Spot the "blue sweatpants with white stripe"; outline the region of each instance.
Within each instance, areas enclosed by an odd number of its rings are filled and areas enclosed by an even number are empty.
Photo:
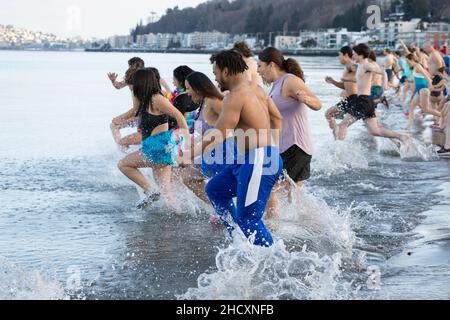
[[[272,236],[265,226],[262,220],[271,192],[275,184],[278,180],[282,171],[283,163],[277,148],[273,147],[265,147],[248,152],[243,158],[242,164],[229,165],[220,173],[211,180],[206,187],[206,192],[217,213],[232,237],[234,228],[230,223],[230,218],[238,225],[247,238],[255,234],[255,239],[254,244],[259,246],[268,247],[273,244]],[[232,200],[237,197],[237,208]]]

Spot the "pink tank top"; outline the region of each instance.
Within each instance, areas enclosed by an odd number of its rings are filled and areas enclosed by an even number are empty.
[[[280,153],[283,153],[293,146],[296,145],[309,155],[313,155],[314,151],[314,144],[313,144],[310,130],[308,112],[308,107],[304,104],[293,98],[282,96],[282,91],[285,80],[289,76],[295,76],[290,74],[285,74],[273,84],[270,95],[283,117],[283,127],[280,142]]]

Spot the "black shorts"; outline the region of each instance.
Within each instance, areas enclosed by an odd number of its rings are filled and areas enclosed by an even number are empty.
[[[349,111],[356,108],[357,106],[357,100],[358,96],[356,95],[351,95],[349,96],[340,102],[336,105],[339,110],[344,114],[349,113]]]
[[[282,159],[284,163],[284,169],[292,180],[297,183],[298,182],[305,181],[309,179],[311,175],[310,171],[311,169],[311,164],[312,156],[304,152],[301,148],[296,145],[294,145],[285,152],[281,154]]]
[[[364,120],[372,118],[376,118],[375,109],[375,107],[372,99],[370,96],[362,95],[357,97],[356,101],[356,105],[347,112],[358,120],[362,119]]]

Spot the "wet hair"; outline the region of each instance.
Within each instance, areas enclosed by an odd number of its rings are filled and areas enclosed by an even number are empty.
[[[365,58],[368,58],[371,51],[370,47],[366,44],[362,43],[363,44],[359,44],[353,48],[357,55],[361,55]]]
[[[204,74],[200,72],[193,72],[187,76],[186,80],[189,84],[192,89],[200,96],[204,98],[216,98],[222,100],[224,97],[210,79]]]
[[[156,73],[154,68],[145,68],[136,71],[134,75],[134,79],[133,92],[134,96],[138,99],[139,103],[139,108],[136,116],[140,116],[144,112],[148,110],[149,104],[152,108],[152,97],[157,94],[162,94],[160,85],[158,80],[158,76],[159,72]]]
[[[243,73],[249,69],[241,54],[233,50],[225,50],[218,53],[219,54],[212,55],[210,59],[211,63],[216,63],[217,67],[221,70],[227,69],[230,75],[235,75]]]
[[[370,52],[368,58],[371,59],[371,60],[376,62],[377,61],[377,57],[375,52],[373,50],[371,51]]]
[[[352,57],[353,53],[353,51],[351,47],[349,46],[345,46],[341,48],[340,51],[343,55],[347,55],[350,59]]]
[[[387,48],[386,48],[383,50],[389,54],[393,53],[392,52],[391,49]]]
[[[185,65],[177,67],[173,72],[173,75],[174,77],[180,84],[183,89],[187,89],[185,87],[185,83],[187,76],[193,72],[195,71],[191,69],[191,68]]]
[[[126,72],[124,80],[127,85],[133,85],[134,76],[136,72],[137,71],[144,68],[145,67],[145,63],[144,62],[141,58],[136,57],[134,58],[133,58],[128,61],[129,67],[129,68]]]
[[[243,42],[239,42],[235,43],[233,49],[237,51],[242,54],[245,58],[253,57],[254,55],[254,54],[247,44],[246,42],[242,41]]]
[[[263,50],[259,55],[259,60],[268,64],[272,62],[276,65],[282,70],[288,73],[295,75],[301,79],[305,82],[305,78],[304,73],[299,63],[295,59],[291,58],[285,59],[285,58],[281,51],[273,47],[270,47]]]
[[[396,51],[395,54],[400,57],[403,56],[403,52],[401,51]]]

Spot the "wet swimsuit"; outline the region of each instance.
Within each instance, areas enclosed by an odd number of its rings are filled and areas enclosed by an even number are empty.
[[[342,102],[347,102],[341,104],[340,109],[344,112],[349,114],[358,120],[363,119],[363,120],[376,117],[375,112],[375,108],[373,102],[372,97],[363,95],[359,96],[355,95],[352,95]]]
[[[387,77],[388,77],[388,81],[392,81],[391,80],[393,76],[393,72],[394,73],[393,69],[386,69]]]
[[[346,98],[337,104],[337,108],[342,112],[345,113],[349,113],[349,110],[353,109],[357,107],[356,103],[357,101],[357,97],[359,97],[355,94],[356,95],[351,95]]]
[[[441,75],[437,74],[433,77],[432,81],[432,85],[435,86],[439,84],[443,79],[443,77]],[[434,97],[440,97],[444,90],[444,88],[441,90],[431,90],[430,95]]]
[[[355,113],[349,113],[357,119],[361,119],[365,120],[371,118],[375,118],[376,116],[375,111],[375,107],[373,103],[373,101],[371,97],[366,95],[359,95],[357,101],[358,109],[353,112]]]
[[[422,89],[426,89],[428,88],[428,84],[426,78],[421,74],[415,71],[413,73],[416,90],[416,92],[420,94],[420,92]]]
[[[221,219],[231,236],[233,236],[234,227],[231,225],[232,221],[238,225],[247,238],[255,235],[254,245],[268,247],[273,244],[273,239],[269,231],[265,226],[262,219],[266,209],[266,205],[273,188],[281,173],[283,166],[283,162],[280,156],[277,148],[269,146],[249,151],[244,155],[239,155],[239,164],[227,166],[224,170],[213,178],[206,186],[206,192],[217,213]],[[237,197],[237,207],[232,199]]]
[[[142,134],[142,144],[141,149],[143,154],[147,157],[149,161],[158,165],[172,165],[175,163],[173,157],[173,151],[176,145],[176,144],[171,137],[173,132],[171,130],[154,135],[152,135],[153,131],[158,127],[164,124],[168,123],[168,115],[155,115],[151,114],[146,111],[142,111],[139,116],[139,128]]]
[[[383,95],[384,91],[383,87],[376,85],[371,87],[371,98],[374,100],[382,99],[381,98]]]
[[[168,116],[166,115],[154,115],[149,113],[145,111],[142,111],[139,116],[139,124],[138,126],[142,134],[142,140],[144,140],[152,136],[153,131],[158,127],[161,125],[168,123]]]

